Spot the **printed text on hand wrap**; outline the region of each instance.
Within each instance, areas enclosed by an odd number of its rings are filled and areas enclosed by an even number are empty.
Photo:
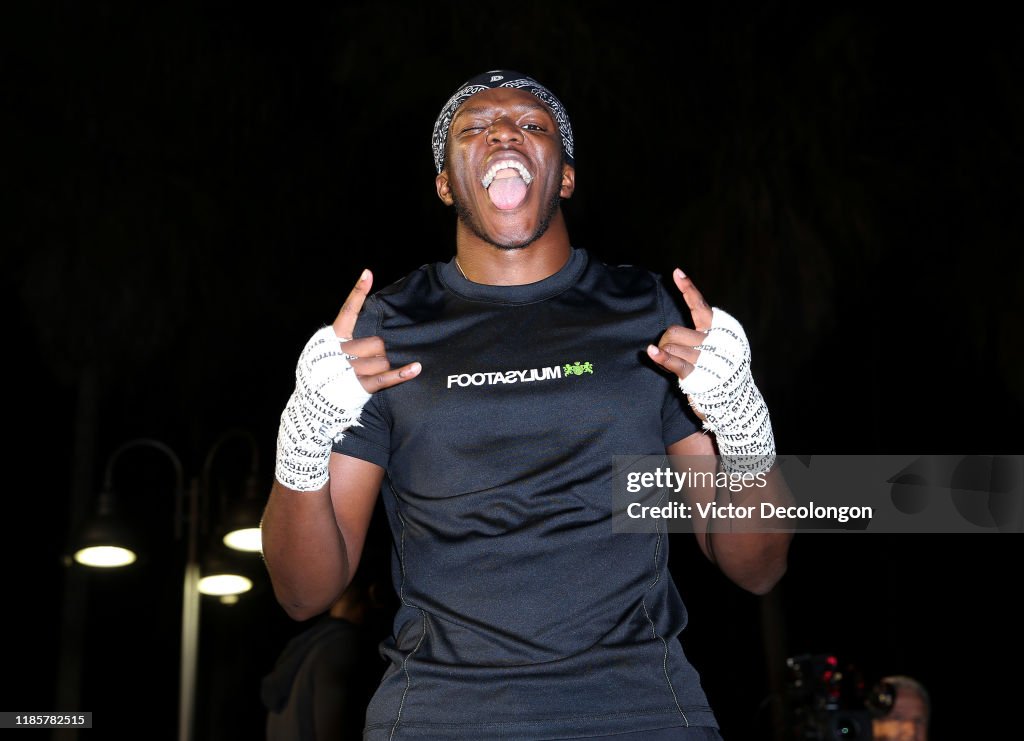
[[[340,348],[341,339],[336,336],[332,327],[326,325],[313,335],[301,353],[296,369],[296,386],[282,414],[278,437],[275,476],[281,484],[298,491],[312,491],[321,488],[328,481],[328,464],[333,442],[342,439],[344,430],[359,425],[358,418],[370,394],[363,389],[346,355]]]
[[[695,368],[686,378],[679,381],[680,389],[689,396],[693,408],[704,417],[704,429],[714,432],[725,470],[739,472],[764,472],[774,464],[775,446],[768,409],[752,377],[750,367],[750,348],[744,330],[737,320],[720,308],[713,308],[712,324],[705,339],[698,347],[700,352]]]

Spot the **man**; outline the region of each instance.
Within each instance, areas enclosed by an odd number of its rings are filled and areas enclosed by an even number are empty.
[[[716,439],[725,467],[766,477],[756,496],[784,500],[789,493],[773,465],[775,452],[768,412],[749,373],[749,347],[738,322],[707,304],[691,280],[677,269],[673,280],[691,315],[686,320],[653,274],[636,268],[608,268],[572,246],[559,203],[575,190],[573,131],[562,102],[538,82],[515,71],[492,71],[466,82],[448,101],[434,125],[437,196],[457,212],[456,253],[451,262],[426,266],[368,298],[373,276],[365,270],[333,323],[313,336],[299,359],[296,388],[282,416],[277,471],[263,522],[264,553],[276,595],[290,616],[305,620],[329,605],[358,565],[364,534],[380,490],[396,544],[393,575],[400,600],[393,637],[381,648],[391,663],[367,712],[366,739],[615,738],[717,738],[717,722],[678,639],[687,614],[669,575],[664,531],[614,536],[611,521],[612,457],[620,454],[714,456]],[[783,532],[721,533],[696,520],[700,548],[737,584],[757,594],[768,591],[784,573],[790,536]],[[690,504],[739,495],[698,488],[687,493]],[[701,432],[687,400],[716,437]]]
[[[924,686],[914,678],[903,675],[894,675],[883,678],[880,683],[891,687],[894,694],[894,701],[892,707],[884,717],[873,720],[873,737],[878,741],[928,741],[929,726],[931,706],[929,694]]]

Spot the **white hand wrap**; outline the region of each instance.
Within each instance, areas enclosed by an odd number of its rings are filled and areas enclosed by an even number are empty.
[[[697,348],[700,352],[695,368],[686,378],[679,381],[680,389],[689,396],[692,407],[704,417],[704,429],[715,433],[724,468],[727,472],[752,473],[766,472],[774,464],[776,451],[768,409],[752,377],[750,367],[750,348],[744,330],[737,320],[721,309],[713,308],[712,324],[705,339]]]
[[[340,348],[341,339],[337,338],[331,326],[325,326],[312,336],[300,355],[296,370],[296,387],[282,414],[278,437],[275,477],[282,484],[296,491],[315,491],[328,481],[328,463],[333,443],[343,437],[344,430],[359,425],[358,416],[371,395],[363,389],[346,355]]]

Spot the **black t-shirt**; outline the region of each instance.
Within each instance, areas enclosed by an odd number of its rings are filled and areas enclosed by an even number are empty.
[[[634,267],[608,267],[577,248],[560,272],[535,284],[491,287],[466,281],[452,262],[426,266],[368,298],[354,336],[381,335],[393,367],[420,360],[423,369],[417,378],[375,394],[335,450],[385,467],[382,496],[396,545],[393,574],[400,601],[393,638],[382,647],[391,662],[367,716],[367,738],[538,738],[571,737],[685,725],[716,726],[695,671],[685,657],[678,639],[687,613],[668,572],[665,534],[612,534],[612,460],[615,455],[664,454],[666,447],[699,429],[673,377],[656,368],[643,351],[671,324],[687,323],[654,274]]]

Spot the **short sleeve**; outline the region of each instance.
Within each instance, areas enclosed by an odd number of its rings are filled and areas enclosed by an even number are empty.
[[[359,425],[351,427],[344,432],[340,442],[335,442],[332,449],[335,452],[361,459],[386,468],[390,459],[390,425],[381,411],[381,399],[379,393],[373,395],[364,407],[359,418]]]

